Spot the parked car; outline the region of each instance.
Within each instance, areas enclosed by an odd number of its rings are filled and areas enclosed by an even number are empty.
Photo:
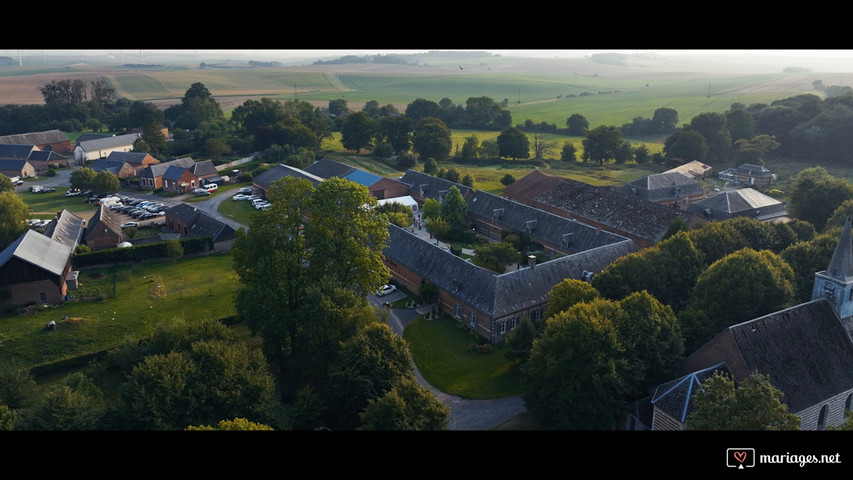
[[[138,222],[130,221],[129,222],[125,222],[121,224],[121,228],[138,227]]]
[[[250,187],[241,187],[238,191],[239,193],[248,195],[252,194],[252,188]]]
[[[386,284],[377,292],[377,296],[385,296],[390,294],[396,291],[396,287],[394,285],[390,285]]]
[[[200,197],[205,196],[209,196],[212,194],[208,191],[204,190],[200,190],[195,192],[195,196]]]
[[[260,202],[253,203],[254,207],[254,208],[265,211],[265,209],[271,206],[271,202],[262,201]]]
[[[79,189],[69,189],[65,194],[66,197],[80,196],[84,193]]]
[[[232,197],[232,200],[236,201],[241,200],[245,200],[247,196],[246,194],[238,193]]]

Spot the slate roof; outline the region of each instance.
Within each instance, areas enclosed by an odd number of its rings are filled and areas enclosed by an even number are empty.
[[[56,275],[62,275],[72,253],[72,247],[55,241],[49,237],[34,230],[29,230],[0,253],[0,266],[5,265],[11,258],[16,258]]]
[[[584,270],[598,273],[615,260],[637,250],[636,244],[628,240],[561,257],[547,262],[498,275],[457,256],[394,225],[390,225],[388,245],[383,252],[386,258],[406,267],[432,283],[492,318],[506,317],[547,302],[549,293],[553,286],[567,278],[581,278]]]
[[[658,386],[652,396],[651,401],[652,405],[684,424],[687,416],[692,409],[693,401],[693,394],[699,390],[702,383],[718,371],[732,376],[724,362],[708,368],[694,372]]]
[[[305,168],[304,171],[324,179],[327,179],[335,177],[340,178],[345,178],[345,176],[356,170],[356,168],[327,158],[323,158],[318,160]]]
[[[729,327],[733,339],[748,371],[767,375],[774,386],[785,394],[784,401],[792,412],[796,413],[842,392],[853,389],[853,345],[844,325],[826,300],[818,299]]]
[[[342,178],[349,180],[364,186],[369,187],[380,181],[383,177],[364,171],[355,169],[351,172],[343,177]]]
[[[196,163],[189,167],[189,168],[193,174],[199,177],[214,175],[218,173],[214,164],[211,160],[204,160]]]
[[[279,164],[258,175],[253,178],[253,183],[266,190],[270,187],[273,182],[287,176],[308,179],[315,187],[324,179],[318,176],[301,169],[282,164]]]
[[[195,162],[191,157],[185,157],[150,165],[146,167],[140,172],[140,176],[149,177],[162,177],[165,172],[172,166],[176,166],[186,168],[192,166]]]
[[[45,229],[44,234],[54,240],[64,245],[68,245],[75,249],[83,235],[85,220],[75,215],[67,210],[63,210],[58,217],[52,220]]]
[[[39,145],[69,141],[68,135],[59,130],[55,129],[41,132],[33,132],[0,136],[0,143],[21,144],[28,144]]]
[[[626,234],[655,241],[660,240],[669,227],[670,222],[679,217],[688,223],[694,214],[621,193],[609,188],[595,186],[569,179],[565,179],[532,200],[589,220]]]
[[[150,155],[143,152],[124,152],[114,151],[109,154],[107,158],[108,161],[124,162],[133,165],[142,165],[143,161]]]
[[[37,149],[32,151],[29,157],[29,160],[34,161],[45,161],[43,162],[59,161],[63,160],[67,161],[68,157],[49,150],[41,150]]]
[[[120,170],[126,163],[122,161],[104,160],[98,160],[91,163],[89,167],[95,172],[106,171],[117,174]]]
[[[89,151],[108,149],[130,145],[140,138],[140,134],[126,134],[93,139],[92,140],[78,141],[78,145],[84,150]]]
[[[531,238],[545,242],[552,245],[559,246],[566,240],[571,239],[568,246],[564,248],[573,251],[581,251],[627,240],[625,237],[608,232],[600,231],[594,227],[505,198],[482,191],[476,191],[468,202],[468,213],[489,219],[503,226],[523,233],[529,229]]]
[[[37,150],[36,146],[31,144],[22,145],[18,144],[0,144],[0,159],[9,159],[26,160],[34,150]]]
[[[459,190],[463,198],[467,198],[473,190],[470,187],[447,180],[410,169],[401,177],[400,181],[410,186],[410,191],[413,196],[426,198],[430,198],[441,201],[443,195],[449,190],[451,186],[456,186]]]
[[[203,237],[208,236],[212,238],[213,242],[219,242],[229,240],[236,238],[234,229],[229,225],[214,218],[197,208],[185,203],[180,203],[166,210],[166,215],[170,215],[176,217],[184,223],[188,225],[188,231],[192,232],[192,237]]]
[[[166,180],[178,181],[184,173],[190,169],[180,166],[174,165],[170,165],[163,174],[162,177],[165,181]]]
[[[735,190],[721,192],[713,196],[695,201],[688,207],[688,211],[711,219],[722,220],[739,216],[747,216],[761,220],[779,217],[787,214],[785,203],[751,188],[744,188]]]
[[[21,171],[27,163],[29,163],[27,159],[8,159],[0,158],[0,171]]]
[[[120,218],[116,215],[107,207],[102,204],[89,221],[85,236],[88,239],[96,232],[105,228],[114,234],[120,237],[122,236],[121,222]]]

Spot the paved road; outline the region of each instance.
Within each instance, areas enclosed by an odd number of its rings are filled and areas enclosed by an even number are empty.
[[[430,389],[436,397],[451,409],[449,417],[449,429],[473,431],[490,430],[527,411],[522,400],[519,396],[498,399],[476,400],[466,399],[440,391],[426,382],[421,373],[416,367],[416,374],[419,382]],[[392,308],[389,312],[388,323],[394,332],[401,335],[408,324],[420,315],[429,312],[432,308],[432,304],[414,309],[404,309]],[[371,302],[379,308],[383,302],[393,302],[402,298],[404,294],[398,292],[381,298],[371,296]]]

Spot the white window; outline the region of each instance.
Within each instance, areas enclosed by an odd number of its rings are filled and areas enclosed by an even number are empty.
[[[476,325],[477,321],[476,313],[474,312],[470,312],[469,315],[469,325],[474,326]]]
[[[460,305],[458,304],[454,304],[454,316],[461,319],[462,317],[462,310]]]
[[[827,420],[828,412],[828,406],[824,404],[821,408],[819,415],[817,429],[821,430],[825,429]]]
[[[499,334],[504,335],[502,334],[506,334],[506,329],[508,320],[504,320],[500,322],[499,327]]]

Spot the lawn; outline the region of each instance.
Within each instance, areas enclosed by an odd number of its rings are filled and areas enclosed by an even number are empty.
[[[457,327],[457,323],[448,317],[442,316],[433,320],[426,320],[422,316],[410,323],[404,332],[404,337],[408,342],[414,359],[426,381],[441,391],[465,398],[476,399],[502,398],[520,394],[519,383],[520,376],[514,364],[505,359],[502,346],[495,346],[490,353],[469,352],[469,346],[477,343],[477,339],[470,334],[467,329]]]
[[[84,213],[87,217],[94,213],[96,207],[92,204],[86,203],[83,197],[78,196],[72,197],[66,197],[65,194],[69,188],[56,188],[56,192],[46,193],[33,193],[28,190],[19,193],[24,201],[29,207],[34,218],[51,218],[64,209],[76,214]]]
[[[152,328],[159,323],[181,318],[189,321],[205,318],[224,318],[235,315],[234,296],[239,285],[230,254],[144,264],[83,270],[79,275],[80,289],[70,291],[73,301],[60,305],[40,308],[36,313],[23,316],[17,313],[0,314],[0,361],[15,359],[28,366],[45,364],[107,349],[129,336],[141,336],[151,332]],[[49,332],[45,327],[50,320],[56,321],[57,328]],[[78,300],[82,296],[99,299]]]

